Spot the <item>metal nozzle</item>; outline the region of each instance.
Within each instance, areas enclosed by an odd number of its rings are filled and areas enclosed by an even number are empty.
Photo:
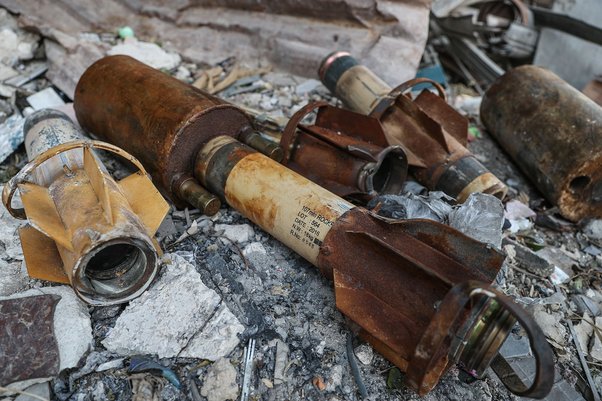
[[[283,149],[276,143],[264,137],[256,131],[249,129],[242,134],[240,139],[244,143],[257,150],[263,154],[280,163],[283,159],[284,155]]]
[[[219,210],[221,206],[221,203],[217,196],[210,193],[192,178],[184,180],[180,186],[179,192],[180,196],[190,204],[199,209],[204,214],[208,216],[215,215]]]

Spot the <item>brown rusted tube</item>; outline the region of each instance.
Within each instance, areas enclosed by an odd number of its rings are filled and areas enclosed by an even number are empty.
[[[500,253],[444,225],[428,220],[394,221],[377,216],[365,209],[357,207],[230,137],[222,136],[210,140],[197,157],[195,175],[211,192],[219,194],[230,205],[319,268],[323,274],[334,281],[337,308],[361,328],[361,335],[386,357],[407,373],[407,383],[420,394],[425,394],[435,386],[441,376],[453,363],[460,362],[468,369],[483,372],[495,356],[515,322],[519,320],[527,331],[536,353],[537,379],[532,386],[507,386],[523,396],[544,397],[553,385],[553,359],[543,334],[527,313],[488,285],[495,277],[504,258]]]
[[[480,111],[482,121],[494,137],[548,200],[559,207],[561,214],[569,220],[576,221],[586,217],[602,217],[602,108],[550,71],[536,66],[528,65],[512,69],[494,83],[484,95]]]
[[[425,90],[413,101],[403,93],[422,80],[410,81],[393,89],[366,67],[361,65],[346,52],[336,52],[326,57],[320,68],[319,74],[323,83],[352,110],[379,118],[382,124],[389,144],[402,146],[407,154],[410,171],[419,181],[430,189],[442,191],[462,202],[473,192],[483,192],[503,198],[507,191],[507,187],[481,164],[466,148],[468,122],[444,101],[444,90],[438,87],[440,97]]]
[[[145,165],[159,187],[179,208],[185,207],[187,203],[182,192],[182,183],[190,178],[196,155],[201,146],[211,138],[221,135],[230,135],[238,138],[241,133],[250,127],[250,122],[246,115],[236,107],[150,67],[128,56],[117,55],[103,58],[88,68],[80,79],[75,91],[74,106],[77,118],[82,128],[97,137],[127,149]]]

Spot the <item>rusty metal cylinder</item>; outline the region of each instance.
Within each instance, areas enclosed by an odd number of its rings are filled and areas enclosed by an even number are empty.
[[[528,65],[512,69],[496,81],[484,95],[480,111],[483,123],[502,147],[548,200],[559,207],[561,214],[569,220],[576,221],[586,217],[602,217],[602,108],[552,72],[538,66]]]
[[[507,191],[506,186],[494,175],[466,148],[467,132],[468,127],[465,118],[461,116],[442,99],[427,91],[423,91],[414,101],[404,95],[404,91],[412,87],[408,82],[393,89],[366,67],[358,63],[352,56],[345,52],[335,52],[325,58],[319,70],[319,76],[327,88],[345,103],[351,110],[378,118],[382,124],[389,145],[401,145],[407,154],[411,172],[417,180],[432,190],[440,190],[455,198],[460,202],[464,202],[472,192],[482,192],[503,198]],[[444,90],[437,86],[440,96],[444,96]]]
[[[182,193],[181,184],[192,177],[191,173],[197,152],[211,138],[222,135],[237,137],[245,130],[249,128],[250,122],[246,115],[236,107],[150,67],[128,56],[116,55],[101,59],[88,68],[81,77],[75,90],[74,106],[77,118],[82,128],[97,137],[124,148],[137,157],[148,170],[161,190],[179,207],[184,208],[187,203]]]

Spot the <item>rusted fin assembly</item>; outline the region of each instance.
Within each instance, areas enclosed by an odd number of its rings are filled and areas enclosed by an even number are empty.
[[[553,362],[550,350],[541,331],[525,311],[489,286],[502,265],[503,257],[499,252],[444,225],[428,220],[394,221],[377,216],[365,209],[357,207],[230,137],[223,136],[210,140],[197,156],[196,177],[211,191],[218,194],[230,205],[319,268],[326,276],[334,280],[337,308],[361,327],[362,335],[380,352],[407,373],[407,383],[420,394],[426,394],[436,385],[441,375],[453,364],[458,362],[479,373],[484,373],[516,321],[521,322],[527,331],[535,350],[539,380],[531,386],[512,389],[526,396],[541,397],[548,393],[553,383]]]
[[[357,200],[366,200],[378,194],[400,194],[407,175],[407,162],[405,154],[401,146],[388,146],[381,126],[377,119],[328,105],[324,102],[314,102],[302,108],[292,117],[283,131],[280,143],[284,153],[283,164],[340,196]],[[313,110],[317,110],[315,124],[301,124],[302,120]]]
[[[401,146],[388,146],[381,124],[377,119],[332,106],[324,102],[313,102],[300,109],[287,121],[283,120],[279,121],[253,110],[244,109],[254,120],[255,127],[274,142],[278,141],[283,152],[282,163],[293,170],[340,196],[361,203],[378,194],[400,194],[407,175],[407,159]],[[315,110],[315,121],[312,125],[300,123]]]
[[[602,108],[552,72],[536,66],[526,65],[511,70],[495,82],[484,95],[480,111],[482,121],[493,136],[548,200],[559,207],[561,214],[569,220],[577,221],[585,217],[602,217]]]
[[[503,199],[507,191],[507,187],[481,164],[465,147],[467,138],[467,121],[446,103],[444,90],[437,83],[424,79],[416,79],[405,83],[393,89],[367,68],[359,64],[352,56],[344,52],[336,52],[326,57],[318,71],[322,82],[353,111],[378,118],[382,124],[388,144],[402,146],[407,155],[410,171],[419,181],[430,189],[442,191],[462,202],[472,193],[481,192],[491,194]],[[414,101],[404,93],[417,84],[426,82],[433,84],[437,88],[438,96],[425,89]]]
[[[15,218],[28,218],[29,224],[19,230],[28,273],[35,278],[70,284],[83,300],[93,305],[105,305],[126,302],[141,294],[150,283],[157,270],[159,250],[155,248],[152,238],[169,207],[153,185],[141,164],[130,155],[117,147],[102,142],[82,140],[80,134],[66,115],[54,110],[41,110],[28,117],[24,126],[26,150],[31,161],[3,188],[3,204]],[[102,149],[116,154],[137,167],[139,171],[119,181],[114,180],[106,170],[93,149]],[[13,196],[18,188],[24,208],[16,210],[12,204]]]

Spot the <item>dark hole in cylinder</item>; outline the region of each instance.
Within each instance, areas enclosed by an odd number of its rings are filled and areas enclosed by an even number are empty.
[[[398,154],[394,152],[391,152],[385,156],[378,168],[373,175],[372,180],[373,190],[381,194],[397,194],[400,192],[403,185],[403,181],[405,181],[405,164],[404,160],[400,158]]]
[[[578,176],[574,178],[570,182],[569,186],[570,190],[574,193],[578,193],[584,190],[589,184],[591,180],[590,177],[586,176]]]
[[[391,177],[392,167],[392,162],[391,158],[385,158],[374,175],[373,178],[373,182],[374,190],[380,193],[385,189]]]
[[[142,252],[138,247],[128,244],[114,244],[106,247],[102,249],[91,258],[86,267],[85,273],[90,279],[103,280],[108,280],[124,274],[134,266],[135,266]]]

